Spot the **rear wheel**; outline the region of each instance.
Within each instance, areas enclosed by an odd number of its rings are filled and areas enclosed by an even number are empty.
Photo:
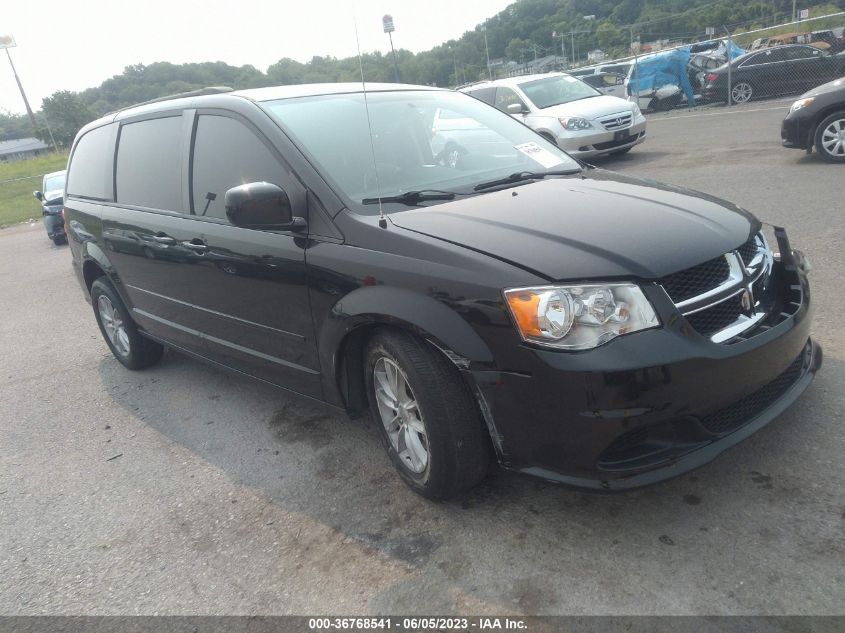
[[[823,159],[830,162],[839,163],[845,162],[845,111],[832,114],[826,118],[818,125],[815,135],[815,143],[816,149]]]
[[[96,319],[104,339],[117,360],[130,369],[136,370],[148,367],[158,362],[163,355],[163,345],[142,337],[130,316],[120,297],[110,282],[103,276],[94,281],[91,287],[91,297]]]
[[[66,237],[63,235],[54,235],[51,239],[56,246],[58,246],[62,245],[66,243]]]
[[[749,101],[752,99],[754,92],[753,86],[747,82],[736,82],[731,89],[731,98],[734,103],[744,103]]]
[[[384,330],[376,334],[367,345],[365,366],[367,391],[371,412],[388,455],[403,480],[416,492],[429,498],[442,499],[450,497],[479,483],[487,474],[490,462],[491,448],[486,429],[470,392],[455,367],[441,354],[434,351],[425,342],[398,331]]]

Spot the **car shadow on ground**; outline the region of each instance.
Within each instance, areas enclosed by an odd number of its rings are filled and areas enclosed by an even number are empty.
[[[664,159],[667,156],[665,152],[650,151],[641,145],[634,148],[629,152],[625,154],[613,155],[605,155],[591,158],[586,160],[587,163],[601,169],[613,170],[632,165],[641,165],[646,164]]]
[[[623,577],[639,573],[645,560],[655,573],[671,575],[671,569],[696,570],[702,565],[734,567],[733,553],[746,530],[750,539],[759,539],[760,525],[741,523],[755,507],[798,504],[804,492],[772,471],[783,465],[780,455],[796,433],[811,441],[825,441],[805,408],[823,395],[816,382],[795,406],[770,426],[698,471],[652,487],[622,494],[601,494],[578,491],[498,470],[477,488],[452,501],[440,503],[425,500],[408,490],[394,473],[370,419],[352,420],[323,406],[206,365],[170,351],[159,366],[143,372],[128,372],[109,355],[99,365],[105,391],[121,406],[151,428],[226,473],[233,481],[253,488],[287,511],[299,512],[389,558],[421,572],[411,586],[398,586],[378,597],[373,611],[414,611],[414,603],[447,613],[456,609],[455,591],[483,603],[528,613],[558,613],[573,598],[562,593],[564,585],[578,580],[594,587],[611,570]],[[558,578],[563,585],[549,585],[548,578]],[[629,590],[616,587],[619,599]],[[730,534],[730,548],[720,541]]]

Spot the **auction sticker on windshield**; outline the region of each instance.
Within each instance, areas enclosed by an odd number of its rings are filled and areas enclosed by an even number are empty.
[[[541,147],[534,142],[527,142],[513,147],[547,169],[562,163],[562,160],[549,151]]]

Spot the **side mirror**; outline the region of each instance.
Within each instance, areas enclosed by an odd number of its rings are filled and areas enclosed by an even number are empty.
[[[33,191],[33,193],[34,197],[40,201],[43,201],[43,195],[41,191]]]
[[[521,104],[516,103],[512,104],[509,104],[506,109],[508,114],[521,114],[525,112],[525,107]]]
[[[233,225],[246,228],[273,230],[294,229],[303,227],[306,223],[303,218],[293,217],[290,201],[285,191],[276,185],[265,182],[255,182],[238,186],[228,190],[225,195],[225,205],[227,217]]]

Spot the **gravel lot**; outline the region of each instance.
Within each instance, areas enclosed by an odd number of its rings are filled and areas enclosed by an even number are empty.
[[[787,225],[794,245],[805,250],[814,265],[815,335],[825,349],[825,367],[801,400],[775,423],[701,470],[659,486],[621,495],[603,496],[577,492],[509,474],[499,474],[467,498],[448,504],[431,503],[412,494],[394,475],[372,428],[172,353],[152,371],[129,373],[110,356],[70,269],[68,248],[52,246],[40,225],[0,231],[0,547],[0,614],[326,614],[330,613],[723,614],[842,614],[845,594],[845,430],[845,338],[838,316],[843,309],[843,188],[845,169],[779,146],[778,129],[786,105],[770,102],[738,108],[669,113],[650,118],[648,140],[624,158],[601,161],[604,167],[692,187],[736,201],[765,220]]]

